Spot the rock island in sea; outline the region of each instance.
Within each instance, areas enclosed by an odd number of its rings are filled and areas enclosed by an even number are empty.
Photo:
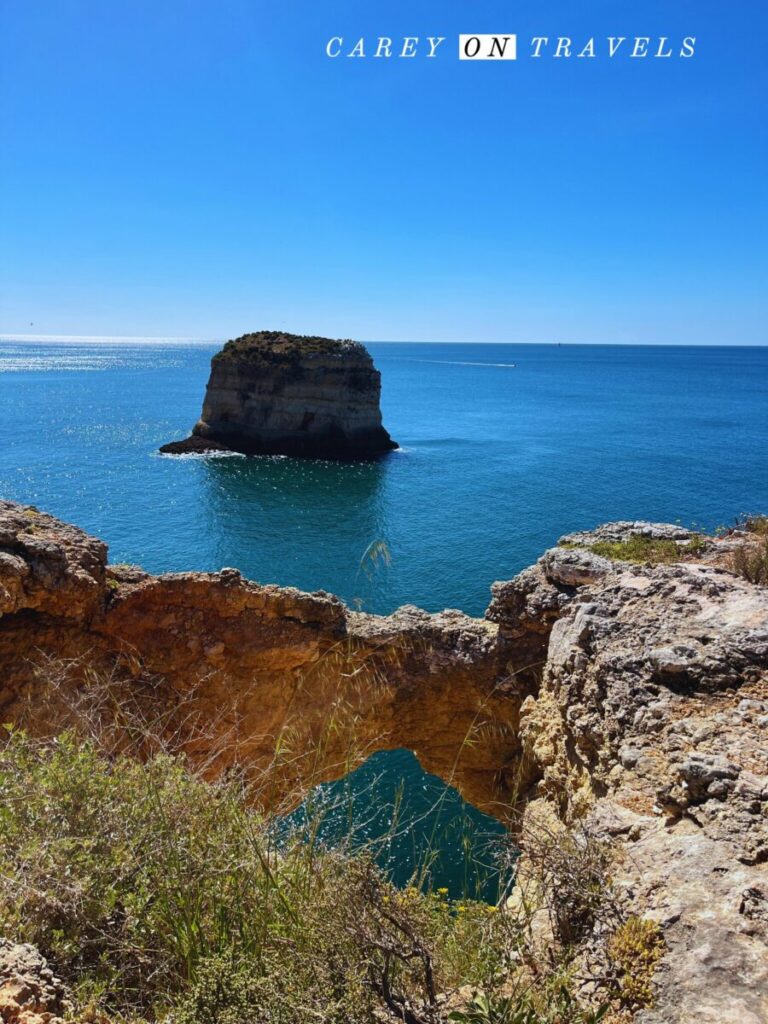
[[[383,426],[380,408],[381,377],[367,349],[358,342],[262,330],[228,341],[213,358],[201,416],[188,439],[164,444],[159,451],[171,454],[228,450],[251,454],[277,454],[304,457],[350,459],[371,459],[398,447]]]

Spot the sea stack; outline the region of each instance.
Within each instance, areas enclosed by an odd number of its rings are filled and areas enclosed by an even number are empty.
[[[380,374],[366,348],[358,342],[261,330],[229,341],[213,358],[201,416],[189,438],[164,445],[159,451],[172,454],[227,450],[250,454],[276,454],[312,458],[349,459],[371,459],[398,447],[383,426],[380,408]]]

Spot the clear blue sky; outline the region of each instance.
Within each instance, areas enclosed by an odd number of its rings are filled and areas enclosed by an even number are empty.
[[[768,344],[768,4],[763,0],[558,0],[386,0],[159,0],[0,0],[0,78],[2,125],[0,164],[0,332],[227,337],[252,329],[279,327],[375,340],[692,343]],[[523,57],[531,35],[570,35],[576,41],[611,35],[696,36],[696,56],[689,60],[521,60],[496,64],[458,62],[455,39],[459,32],[516,32]],[[436,60],[327,60],[323,50],[330,35],[372,36],[448,36]]]

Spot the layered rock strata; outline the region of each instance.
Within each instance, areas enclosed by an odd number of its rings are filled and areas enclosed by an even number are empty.
[[[0,708],[4,720],[19,720],[40,731],[61,728],[87,673],[100,666],[123,686],[125,699],[156,710],[188,753],[215,772],[237,761],[272,781],[263,802],[276,803],[310,783],[343,774],[357,757],[377,749],[404,746],[415,750],[424,766],[460,788],[468,799],[525,831],[526,822],[544,817],[564,828],[577,824],[588,836],[609,837],[617,850],[612,877],[627,912],[655,919],[663,930],[665,952],[654,980],[654,1005],[635,1014],[641,1024],[723,1022],[758,1024],[768,1019],[768,593],[727,570],[730,541],[696,540],[675,526],[626,522],[569,537],[512,581],[496,584],[485,621],[451,611],[434,616],[407,606],[388,618],[352,612],[333,596],[254,584],[230,568],[215,574],[150,575],[137,568],[109,566],[102,543],[35,510],[0,502]],[[637,534],[669,540],[674,530],[681,560],[663,566],[612,561],[588,550],[596,540],[622,541]],[[63,685],[51,697],[44,680],[64,661]]]
[[[340,459],[374,458],[397,447],[383,426],[380,408],[381,379],[369,353],[361,343],[272,332],[260,332],[229,341],[213,359],[201,416],[188,439],[165,444],[160,451],[171,454],[229,450],[250,454],[267,454]]]

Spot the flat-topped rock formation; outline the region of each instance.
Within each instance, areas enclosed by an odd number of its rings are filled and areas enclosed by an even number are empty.
[[[265,331],[230,340],[213,358],[201,416],[189,438],[164,445],[160,452],[175,454],[228,450],[251,454],[271,454],[334,459],[369,459],[398,447],[383,426],[380,408],[380,374],[364,346],[358,342]]]

